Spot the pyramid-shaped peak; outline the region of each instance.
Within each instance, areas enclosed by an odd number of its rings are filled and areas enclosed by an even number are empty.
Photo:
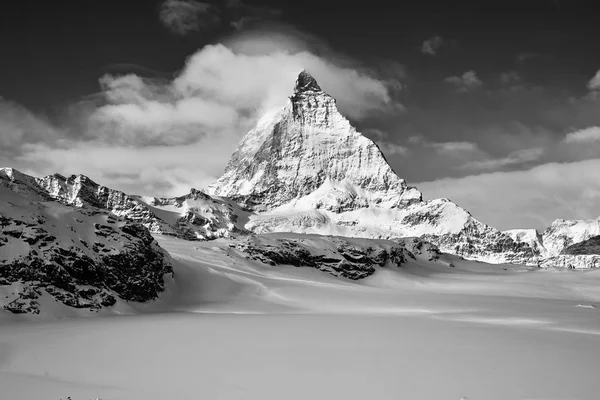
[[[322,91],[315,78],[309,73],[305,70],[302,70],[299,74],[296,81],[294,89],[294,93],[299,93],[309,91]]]

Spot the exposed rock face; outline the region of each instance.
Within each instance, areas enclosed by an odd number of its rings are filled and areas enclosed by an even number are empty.
[[[600,268],[600,236],[595,236],[580,242],[569,246],[563,249],[560,254],[549,257],[544,260],[542,264],[543,267],[548,267],[574,269],[583,269]],[[582,236],[578,235],[573,240],[572,236],[569,240],[560,240],[568,243]],[[586,229],[586,233],[584,236],[590,231]],[[571,227],[577,224],[570,224]]]
[[[233,155],[222,177],[207,189],[209,193],[234,199],[257,211],[269,210],[301,198],[320,189],[325,192],[316,206],[335,211],[340,211],[366,207],[373,203],[388,208],[400,207],[421,200],[421,193],[410,187],[392,171],[376,144],[356,131],[338,111],[333,98],[321,90],[313,77],[304,71],[299,74],[293,94],[284,108],[261,119],[255,128],[246,135]]]
[[[128,301],[145,302],[156,298],[164,289],[165,276],[173,273],[170,256],[161,249],[145,227],[118,218],[109,212],[92,207],[78,208],[63,205],[54,201],[44,201],[44,194],[36,200],[31,188],[3,180],[0,177],[0,203],[0,285],[7,297],[0,299],[0,306],[13,313],[40,313],[40,296],[47,293],[56,300],[72,307],[94,310],[114,305],[118,297]],[[11,185],[22,190],[10,190],[6,187]]]
[[[595,236],[583,241],[576,244],[570,246],[562,250],[561,254],[566,255],[600,255],[600,236]]]
[[[533,229],[514,229],[512,230],[504,231],[503,233],[511,237],[515,242],[520,243],[524,243],[528,245],[538,254],[542,256],[546,255],[546,250],[543,243],[544,243],[543,237],[537,230]]]
[[[259,214],[251,216],[246,227],[258,233],[271,232],[293,232],[394,239],[403,237],[420,236],[439,246],[441,250],[473,259],[491,262],[512,262],[536,264],[538,254],[526,243],[517,242],[511,237],[474,219],[468,212],[446,199],[424,202],[418,190],[408,186],[390,167],[376,144],[356,131],[338,111],[334,99],[323,91],[312,76],[303,70],[298,77],[293,93],[284,109],[267,115],[246,135],[233,155],[222,177],[207,189],[209,193],[233,198]]]
[[[366,240],[337,237],[325,237],[314,235],[283,235],[279,234],[275,236],[263,235],[253,235],[229,245],[242,253],[247,259],[260,262],[268,265],[290,265],[298,267],[310,267],[326,272],[334,276],[357,280],[365,278],[373,274],[377,267],[399,267],[410,259],[416,259],[416,254],[430,261],[438,260],[439,252],[435,246],[417,239],[411,238],[395,242],[382,240]]]
[[[129,221],[140,223],[149,229],[151,233],[175,236],[190,240],[205,240],[223,237],[228,237],[232,234],[244,232],[243,223],[238,221],[239,215],[245,215],[234,202],[213,198],[193,188],[188,195],[175,198],[153,198],[128,195],[122,192],[100,185],[83,175],[73,175],[67,178],[59,174],[50,175],[42,178],[34,178],[10,168],[1,168],[0,173],[0,184],[14,191],[22,192],[39,200],[57,200],[64,204],[79,207],[94,207],[106,210]]]
[[[540,267],[549,268],[583,269],[594,269],[600,267],[600,255],[572,255],[560,254],[555,256],[551,256],[543,259],[539,265]]]

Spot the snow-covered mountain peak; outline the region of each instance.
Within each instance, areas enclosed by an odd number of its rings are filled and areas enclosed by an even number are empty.
[[[376,144],[358,132],[337,109],[335,99],[321,90],[315,79],[304,70],[298,77],[294,92],[283,109],[268,114],[245,136],[232,156],[223,176],[206,189],[209,194],[232,198],[257,211],[267,211],[300,199],[316,192],[322,197],[326,208],[337,211],[373,206],[393,208],[421,201],[421,192],[409,187],[390,167]]]
[[[322,90],[313,76],[305,70],[302,70],[299,74],[296,81],[294,88],[294,94],[297,95],[308,92],[322,92]]]

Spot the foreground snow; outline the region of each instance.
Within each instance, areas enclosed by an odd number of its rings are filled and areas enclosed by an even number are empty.
[[[596,271],[545,271],[512,266],[501,267],[465,261],[443,255],[436,263],[417,258],[398,268],[381,268],[363,281],[341,279],[311,268],[272,267],[247,260],[224,242],[194,243],[159,237],[159,243],[174,256],[176,276],[158,302],[147,304],[130,303],[117,309],[127,315],[55,320],[60,309],[36,317],[37,323],[4,313],[0,319],[0,398],[13,400],[58,399],[70,396],[74,400],[217,399],[427,399],[597,399],[600,383],[595,377],[600,355],[600,320],[596,306],[600,304],[600,274]]]

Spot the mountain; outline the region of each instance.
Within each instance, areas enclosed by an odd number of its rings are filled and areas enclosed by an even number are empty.
[[[139,223],[149,229],[151,233],[174,236],[189,240],[205,240],[229,236],[233,234],[245,232],[244,225],[247,212],[242,211],[237,204],[231,201],[211,197],[193,188],[187,195],[171,198],[160,198],[129,195],[122,192],[100,185],[83,175],[72,175],[68,177],[56,174],[40,178],[31,177],[11,168],[1,168],[0,173],[4,178],[4,185],[12,190],[27,194],[39,198],[54,200],[77,207],[93,207],[105,210],[130,221]]]
[[[392,169],[376,144],[358,132],[337,109],[335,99],[323,91],[313,77],[303,70],[298,76],[293,93],[283,108],[265,115],[243,139],[232,156],[222,177],[207,188],[207,194],[227,197],[240,203],[247,209],[254,211],[245,227],[257,233],[276,232],[314,233],[371,238],[394,239],[413,236],[421,237],[439,246],[442,251],[473,259],[495,263],[508,262],[537,265],[539,254],[527,243],[515,241],[512,237],[477,220],[469,213],[446,198],[424,202],[418,189],[409,186]]]
[[[47,299],[52,299],[70,307],[94,310],[115,305],[119,299],[128,301],[145,302],[156,298],[165,289],[165,277],[173,272],[170,256],[162,250],[146,228],[138,224],[120,219],[110,212],[93,207],[78,208],[64,205],[51,199],[45,192],[36,190],[34,185],[35,179],[4,168],[0,173],[0,295],[0,307],[14,313],[40,313],[40,303]]]
[[[578,220],[573,220],[557,219],[542,234],[544,247],[547,251],[548,255],[553,256],[560,254],[563,250],[576,243],[582,242],[596,236],[600,235],[600,219]]]
[[[310,206],[335,212],[339,212],[376,205],[387,208],[399,208],[412,203],[421,201],[421,193],[408,185],[393,172],[376,144],[356,131],[344,117],[338,112],[333,98],[321,90],[315,79],[303,70],[298,76],[292,98],[282,110],[266,116],[245,136],[229,162],[223,176],[208,189],[209,193],[234,199],[257,211],[264,211],[295,202],[317,191],[319,195]]]

